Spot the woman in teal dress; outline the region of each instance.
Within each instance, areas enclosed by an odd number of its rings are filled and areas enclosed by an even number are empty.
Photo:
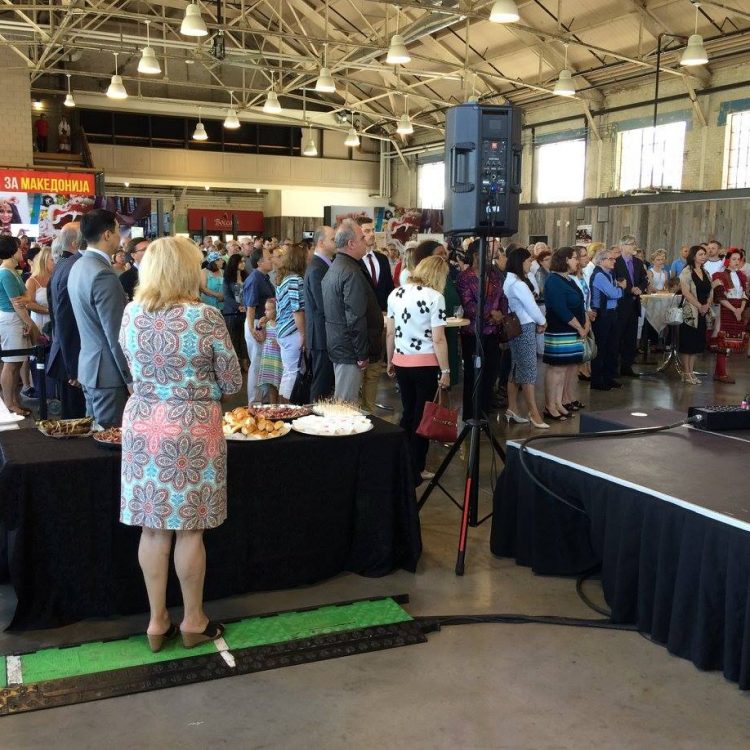
[[[150,244],[139,268],[139,283],[134,300],[125,309],[118,339],[133,375],[133,392],[125,408],[122,429],[121,490],[120,521],[125,524],[142,527],[139,556],[148,595],[151,615],[147,633],[152,651],[157,651],[180,632],[186,648],[222,636],[223,626],[210,622],[203,608],[203,583],[205,575],[204,530],[222,525],[227,515],[226,475],[227,449],[222,429],[221,397],[240,391],[242,380],[240,368],[221,312],[198,301],[201,255],[197,245],[184,237],[165,237]],[[175,565],[183,597],[184,615],[179,629],[171,623],[166,604],[168,569],[173,536],[175,540]]]
[[[207,254],[205,265],[201,272],[200,298],[203,303],[211,306],[219,310],[223,310],[224,293],[223,292],[223,271],[224,261],[221,255],[218,251],[212,251]]]

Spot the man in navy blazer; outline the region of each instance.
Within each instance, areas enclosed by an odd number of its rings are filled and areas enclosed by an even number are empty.
[[[373,219],[367,216],[358,217],[357,222],[362,229],[365,241],[366,251],[360,263],[375,292],[379,307],[384,314],[387,309],[387,303],[388,297],[394,288],[394,284],[387,256],[377,251]],[[381,358],[369,363],[364,373],[361,396],[361,406],[364,411],[372,413],[375,409],[378,386],[382,375],[385,370],[385,366]]]
[[[120,240],[115,213],[102,209],[95,209],[84,215],[81,224],[81,232],[87,243],[87,249],[71,270],[68,283],[69,294],[81,338],[81,348],[78,360],[78,379],[83,386],[87,404],[87,412],[103,427],[120,426],[125,405],[128,398],[131,379],[128,365],[118,340],[120,327],[127,297],[111,264],[111,256],[119,248]]]
[[[617,280],[626,282],[623,294],[618,303],[617,314],[616,334],[619,340],[620,366],[620,375],[628,377],[640,377],[632,368],[637,354],[638,321],[641,311],[640,295],[646,292],[649,283],[644,263],[635,255],[636,239],[633,235],[625,235],[620,242],[621,256],[615,262],[614,273]]]
[[[315,231],[313,238],[314,252],[305,274],[304,286],[306,342],[312,357],[313,380],[311,386],[311,402],[333,396],[335,385],[334,367],[328,355],[322,292],[322,282],[333,260],[335,253],[335,232],[331,226],[320,226]]]
[[[61,258],[56,264],[48,286],[48,300],[52,325],[52,341],[46,371],[48,376],[59,382],[61,405],[61,416],[65,419],[79,418],[85,416],[86,408],[83,391],[77,379],[80,338],[68,292],[68,279],[73,265],[82,257],[78,249],[81,239],[79,222],[71,222],[64,226],[55,241],[60,246]]]

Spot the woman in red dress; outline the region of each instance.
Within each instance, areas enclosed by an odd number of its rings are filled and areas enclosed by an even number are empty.
[[[747,287],[747,278],[740,269],[744,263],[744,254],[739,248],[730,248],[724,260],[725,270],[715,273],[712,279],[714,298],[720,305],[720,319],[719,332],[715,342],[717,352],[716,365],[713,380],[725,383],[734,383],[727,370],[728,353],[733,350],[744,350],[747,346],[746,324],[744,314],[748,299],[745,291]]]

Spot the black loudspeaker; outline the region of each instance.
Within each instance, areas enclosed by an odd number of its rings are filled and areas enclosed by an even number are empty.
[[[444,233],[463,235],[508,236],[516,234],[518,227],[521,169],[521,117],[519,111],[509,106],[462,104],[447,110],[445,150],[446,158],[445,181]]]

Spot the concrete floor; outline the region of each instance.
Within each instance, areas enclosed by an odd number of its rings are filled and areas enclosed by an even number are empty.
[[[431,635],[427,644],[0,719],[0,750],[30,748],[230,748],[442,748],[453,747],[530,750],[574,748],[750,748],[750,697],[716,673],[704,673],[635,633],[533,625],[473,625],[447,628]],[[346,574],[307,588],[249,595],[207,604],[211,617],[218,619],[384,594],[409,593],[412,602],[406,607],[414,615],[503,612],[595,617],[576,596],[574,580],[536,577],[510,560],[493,558],[488,547],[489,523],[470,531],[466,576],[458,579],[453,572],[459,517],[453,505],[436,492],[422,511],[424,551],[416,576],[402,571],[377,580]],[[709,377],[697,388],[657,379],[629,380],[620,392],[598,393],[582,388],[581,399],[593,410],[630,406],[686,409],[690,404],[737,403],[750,389],[750,363],[745,358],[731,362],[739,384],[714,386]],[[57,630],[15,634],[0,633],[0,653],[10,653],[36,647],[131,632],[146,622],[141,616],[88,622]],[[0,626],[9,620],[15,599],[9,586],[0,586]],[[499,437],[524,437],[530,431],[522,426],[509,427],[496,422]],[[482,489],[482,516],[490,509],[489,480]],[[462,468],[454,463],[448,481],[455,486],[462,480]],[[400,403],[386,381],[380,397],[394,404]],[[602,600],[597,582],[590,582],[586,590],[594,599]],[[429,462],[435,469],[444,449],[434,449]],[[575,421],[555,429],[576,432]],[[712,364],[708,358],[697,369],[709,369]]]

